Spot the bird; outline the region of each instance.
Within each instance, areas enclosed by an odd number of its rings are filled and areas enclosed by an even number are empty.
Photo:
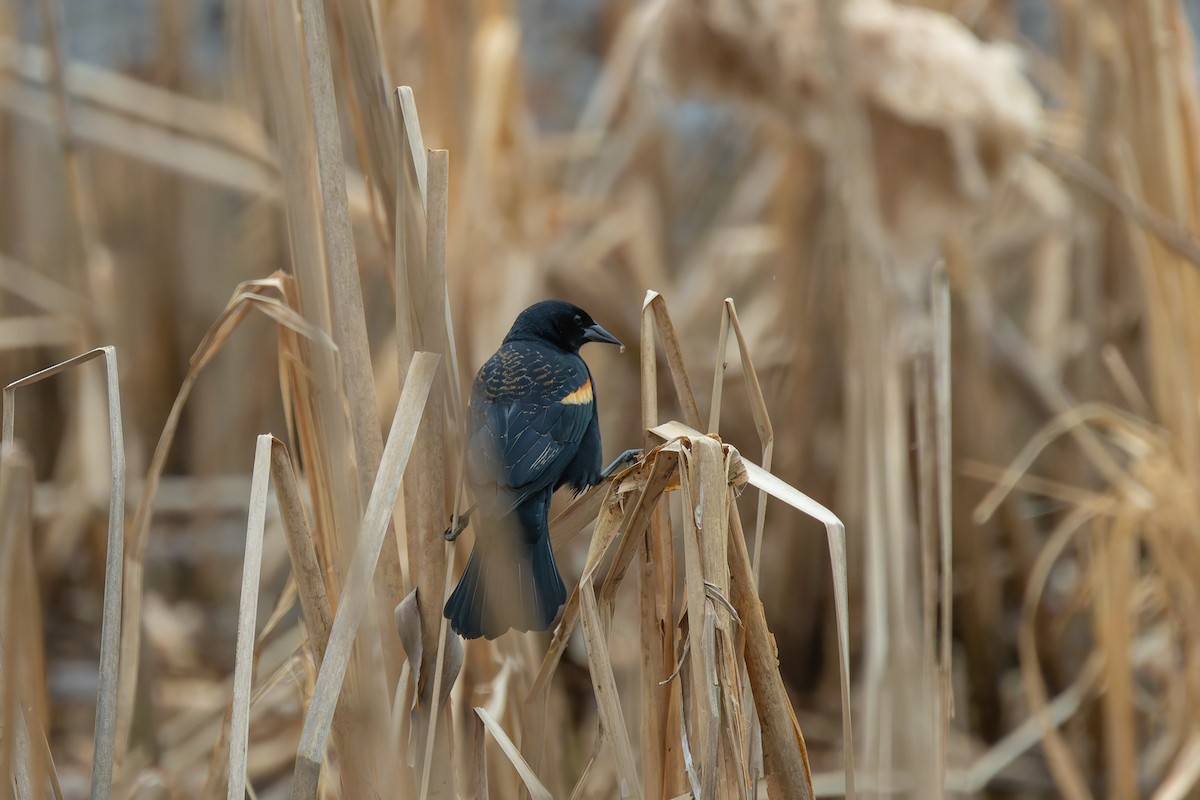
[[[548,518],[552,494],[565,485],[578,494],[603,480],[601,439],[594,381],[579,351],[586,342],[622,344],[577,305],[560,300],[544,300],[528,307],[518,315],[497,351],[479,368],[470,394],[466,448],[466,476],[475,498],[475,544],[459,582],[443,608],[453,630],[465,639],[498,637],[509,630],[544,631],[550,627],[568,596],[551,548]]]

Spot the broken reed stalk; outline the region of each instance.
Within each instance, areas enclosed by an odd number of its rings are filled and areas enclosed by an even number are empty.
[[[429,716],[429,727],[425,735],[425,742],[421,771],[419,800],[426,800],[429,796],[436,751],[438,755],[439,772],[453,768],[451,761],[451,731],[448,724],[441,727],[442,738],[438,738],[438,722],[444,708],[448,723],[450,709],[446,706],[452,684],[460,672],[462,661],[462,645],[455,634],[450,633],[447,619],[443,614],[439,622],[438,644],[434,662],[433,685],[430,695],[434,709],[439,710]],[[445,597],[453,570],[453,560],[449,558],[451,543],[443,543],[445,570],[441,591],[436,595],[439,599]],[[453,777],[439,777],[439,797],[443,792],[453,795]]]
[[[290,457],[284,444],[273,438],[271,453],[271,478],[278,504],[287,547],[307,630],[315,667],[319,670],[324,661],[332,627],[332,616],[324,578],[313,544],[312,537]],[[348,694],[344,691],[339,697],[330,732],[334,749],[341,759],[352,758],[356,747],[356,732],[354,724],[354,710],[349,704]]]
[[[1146,284],[1148,296],[1141,307],[1128,297],[1118,296],[1119,292],[1113,292],[1113,306],[1119,306],[1117,315],[1121,320],[1136,316],[1144,321],[1136,333],[1130,333],[1121,325],[1120,339],[1114,338],[1113,345],[1132,355],[1134,374],[1150,373],[1155,386],[1153,416],[1180,434],[1175,441],[1184,443],[1178,452],[1180,463],[1195,465],[1196,461],[1193,453],[1195,436],[1194,431],[1190,432],[1184,427],[1194,428],[1195,422],[1189,415],[1189,409],[1194,409],[1194,403],[1188,396],[1194,393],[1195,379],[1182,376],[1175,378],[1169,376],[1178,371],[1181,365],[1186,369],[1191,369],[1187,365],[1195,362],[1187,353],[1194,351],[1195,337],[1190,323],[1180,315],[1180,311],[1190,307],[1187,298],[1195,296],[1195,289],[1186,273],[1181,272],[1180,268],[1191,270],[1191,265],[1175,264],[1176,257],[1181,256],[1197,260],[1195,238],[1188,231],[1189,227],[1195,228],[1194,214],[1179,198],[1188,198],[1189,177],[1194,170],[1187,167],[1196,163],[1196,159],[1191,156],[1192,147],[1190,143],[1196,141],[1196,137],[1188,135],[1189,127],[1187,119],[1193,117],[1193,99],[1188,99],[1194,92],[1189,86],[1184,72],[1180,71],[1180,64],[1190,58],[1187,47],[1181,46],[1177,26],[1179,22],[1170,5],[1158,2],[1151,8],[1143,4],[1128,4],[1130,10],[1122,12],[1113,11],[1117,6],[1111,6],[1106,13],[1113,14],[1124,13],[1129,14],[1134,25],[1118,25],[1117,30],[1120,36],[1128,36],[1131,41],[1130,46],[1116,50],[1116,56],[1127,56],[1131,67],[1128,74],[1122,72],[1123,80],[1132,81],[1132,86],[1118,87],[1112,96],[1122,96],[1130,100],[1129,110],[1122,106],[1117,109],[1117,125],[1127,124],[1128,130],[1114,132],[1095,123],[1102,121],[1086,116],[1084,129],[1088,131],[1089,151],[1095,141],[1112,141],[1111,152],[1095,163],[1103,169],[1107,158],[1114,162],[1113,169],[1119,173],[1117,183],[1103,175],[1099,176],[1108,182],[1101,191],[1108,192],[1109,201],[1125,218],[1122,222],[1127,223],[1130,230],[1126,231],[1121,225],[1113,225],[1112,235],[1119,238],[1126,235],[1130,240],[1130,246],[1135,252],[1135,259],[1146,269],[1142,277]],[[175,111],[184,107],[180,97],[172,96],[169,103],[152,103],[144,101],[163,98],[156,98],[145,90],[153,87],[131,81],[117,85],[105,83],[101,80],[91,81],[92,77],[111,78],[111,74],[99,75],[100,71],[85,73],[75,69],[75,74],[89,80],[76,82],[71,81],[72,69],[68,64],[66,71],[66,85],[74,108],[79,110],[72,120],[73,134],[83,147],[96,143],[117,147],[117,152],[133,156],[143,167],[149,163],[176,175],[199,176],[223,187],[233,186],[239,192],[263,193],[275,198],[280,195],[278,176],[274,172],[271,158],[259,159],[252,149],[238,146],[235,136],[229,135],[229,131],[213,132],[217,125],[207,126],[203,130],[195,131],[189,117],[180,116],[171,121]],[[657,679],[663,676],[661,666],[654,663],[660,651],[651,644],[654,636],[661,637],[663,652],[674,647],[675,628],[673,619],[664,621],[657,613],[668,606],[661,598],[674,596],[668,592],[652,593],[643,587],[642,608],[643,631],[648,631],[652,636],[643,636],[644,645],[642,649],[643,667],[642,681],[646,700],[643,704],[643,709],[652,708],[651,700],[665,709],[674,706],[674,713],[678,713],[677,693],[671,691],[679,685],[673,683],[664,688],[657,686]],[[625,47],[626,37],[622,36],[617,48],[608,64],[620,59],[622,70],[606,70],[605,79],[613,72],[619,72],[620,82],[605,80],[601,89],[593,94],[589,109],[592,117],[603,116],[602,125],[603,130],[625,135],[629,127],[621,128],[619,124],[622,117],[638,118],[636,114],[628,110],[637,103],[626,103],[627,99],[637,100],[636,95],[627,94],[627,85],[637,79],[637,60],[628,54],[633,48]],[[319,546],[318,550],[327,560],[330,587],[335,590],[330,599],[337,599],[336,589],[341,585],[345,565],[336,563],[336,559],[329,557],[331,540],[327,531],[334,529],[327,512],[329,492],[322,494],[321,484],[330,482],[330,463],[337,463],[339,476],[344,463],[333,459],[321,460],[312,457],[317,451],[311,440],[309,446],[301,446],[302,461],[313,483],[316,514],[314,525]],[[1165,782],[1158,787],[1169,797],[1172,791],[1177,795],[1186,793],[1195,779],[1189,779],[1187,773],[1189,756],[1194,754],[1194,739],[1185,732],[1181,734],[1172,729],[1161,738],[1156,735],[1154,740],[1139,738],[1135,744],[1144,748],[1138,755],[1173,752],[1160,758],[1149,758],[1146,762],[1148,781],[1161,772],[1154,771],[1169,760],[1175,765],[1170,774],[1170,783]],[[0,102],[9,112],[16,111],[18,124],[24,125],[29,120],[46,127],[37,115],[49,119],[51,115],[39,110],[43,105],[47,109],[51,108],[52,102],[40,103],[41,100],[52,101],[56,99],[51,93],[42,89],[48,82],[25,69],[28,61],[22,60],[17,68],[22,78],[19,89],[0,98]],[[646,782],[646,792],[653,797],[656,793],[655,783],[663,783],[654,779],[651,767],[678,758],[679,750],[677,742],[668,742],[664,751],[662,737],[642,736],[643,775]],[[653,549],[662,541],[651,532],[647,536],[647,543],[641,548],[646,554],[642,561],[643,575],[652,590],[664,577],[669,581],[670,573],[664,574],[663,561],[655,556]],[[1094,284],[1092,273],[1097,271],[1091,267],[1103,268],[1114,274],[1120,271],[1112,269],[1116,266],[1109,255],[1106,263],[1094,265],[1087,263],[1088,258],[1104,258],[1104,254],[1096,255],[1088,254],[1081,248],[1076,251],[1077,256],[1072,263],[1081,267],[1080,278]],[[788,352],[780,362],[772,361],[772,371],[769,376],[764,370],[764,379],[770,378],[767,383],[770,400],[774,403],[779,401],[775,381],[778,375],[775,369],[785,370],[789,368],[800,372],[796,359],[789,363],[788,358],[795,354]],[[530,241],[531,237],[523,231],[502,242],[506,246],[512,246],[521,256],[531,252],[540,252],[537,241]],[[643,730],[648,731],[661,720],[663,725],[669,730],[679,730],[678,722],[672,722],[671,710],[664,710],[663,714],[657,715],[645,713],[641,714]],[[1047,671],[1064,667],[1070,668],[1081,661],[1071,647],[1065,645],[1053,657],[1056,663],[1047,665]],[[610,188],[619,192],[629,187],[630,179],[624,177],[618,178],[613,170],[608,170],[597,183],[604,183],[604,192]],[[949,663],[948,650],[950,625],[945,621],[949,618],[943,616],[940,626],[941,639],[939,643],[941,650],[937,659],[943,666]],[[1058,126],[1049,135],[1069,140],[1078,122],[1074,113],[1068,110],[1064,125]],[[149,111],[142,113],[137,109],[132,113],[114,111],[113,98],[128,92],[124,107],[127,111],[132,104],[144,103],[146,109],[165,109],[164,113]],[[1077,726],[1071,730],[1063,732],[1063,738],[1079,753],[1086,752],[1079,744],[1086,741],[1087,734],[1081,734],[1082,726]],[[807,175],[800,180],[784,178],[780,185],[784,195],[806,187],[811,180]],[[1106,328],[1102,331],[1086,324],[1088,342],[1102,342],[1111,334],[1115,337],[1119,334]],[[1020,526],[1025,532],[1035,534],[1028,540],[1037,547],[1042,544],[1039,523],[1024,521]],[[951,575],[944,562],[948,554],[944,550],[938,555],[944,559],[941,573],[942,585],[936,588],[944,598],[948,598],[948,581]],[[477,661],[484,662],[500,653],[499,648],[481,644],[472,651],[480,656]],[[1179,547],[1179,543],[1170,541],[1176,527],[1171,525],[1171,530],[1154,534],[1165,540],[1158,545],[1168,552]],[[1108,769],[1116,769],[1118,764],[1128,763],[1129,753],[1127,743],[1120,743],[1119,748],[1122,752],[1121,758],[1111,758],[1106,761]],[[286,160],[286,169],[292,173],[299,174],[311,168],[312,164],[301,161]],[[348,19],[350,13],[360,13],[369,3],[355,4],[353,11],[344,14],[339,9],[331,8],[330,19]],[[1145,231],[1138,229],[1138,225],[1152,231],[1168,245],[1162,250],[1152,242],[1144,241]],[[536,213],[540,208],[523,196],[517,209],[524,219],[531,210]],[[427,84],[432,92],[448,98],[453,102],[455,95],[433,80]],[[378,168],[370,167],[368,178],[372,185],[384,186],[387,175],[378,175]],[[361,39],[363,34],[350,33],[353,23],[348,23],[343,34],[348,45],[362,44],[354,38]],[[1014,409],[1006,409],[1005,420],[1018,422],[1018,429],[1022,418],[1021,409],[1014,403]],[[652,531],[661,523],[665,507],[661,504],[654,504]],[[985,788],[986,780],[980,777],[983,773],[973,768],[969,771],[971,781],[983,780],[985,783],[972,783],[976,791]],[[297,228],[305,228],[304,218],[291,218],[292,237],[300,238],[303,234],[295,232]],[[1013,480],[1022,488],[1034,488],[1036,478],[1024,476]],[[684,335],[696,329],[694,321],[685,317],[681,320],[680,331]],[[585,199],[599,208],[609,198],[598,192]],[[497,712],[497,720],[514,731],[514,739],[518,729],[509,725],[509,719],[513,719],[516,725],[520,720],[515,716],[508,718]],[[280,81],[273,84],[282,95],[289,87],[298,86],[300,82]],[[939,450],[936,467],[941,470],[937,476],[939,480],[948,468],[948,459],[941,459]],[[842,470],[840,485],[852,483],[854,478],[852,470]],[[235,161],[235,168],[209,169],[223,159]],[[380,33],[391,30],[392,19],[378,18]],[[603,492],[591,494],[589,500],[595,504],[593,511],[598,510],[603,497]],[[666,771],[676,777],[684,775],[681,763],[676,770],[676,765],[666,766]],[[1145,647],[1143,631],[1136,631],[1133,647]],[[326,392],[333,384],[319,384],[315,381],[308,385],[318,392]],[[124,675],[137,666],[136,660],[123,659]],[[349,57],[360,57],[369,52],[368,48],[349,49]],[[1068,717],[1071,712],[1054,711],[1052,724],[1059,725],[1065,713]],[[1072,87],[1068,80],[1058,84],[1052,83],[1055,89],[1067,89],[1069,99]],[[783,262],[791,257],[791,251],[768,256]],[[863,427],[856,422],[847,427],[847,434],[852,437],[857,435],[856,429]],[[466,136],[472,136],[476,131],[472,123],[463,125],[460,129],[467,132]],[[1104,714],[1114,720],[1118,719],[1116,706],[1112,705],[1111,710],[1105,710]],[[1120,611],[1118,602],[1105,600],[1106,609]],[[138,615],[133,616],[139,621],[135,626],[123,625],[123,632],[140,629],[140,619]],[[466,693],[486,688],[467,681]],[[559,520],[560,524],[569,524],[575,531],[576,515],[564,520]],[[373,130],[373,124],[363,120],[359,125],[368,134]],[[411,22],[403,20],[396,24],[403,30],[412,31]],[[580,145],[571,144],[579,151],[596,146],[591,141]],[[1069,169],[1060,169],[1068,180],[1079,182]],[[1112,444],[1103,432],[1097,440],[1108,448]],[[957,771],[951,768],[948,780],[951,785],[955,785]],[[486,183],[479,195],[488,196],[487,191],[498,187]],[[421,68],[420,56],[412,56],[413,68]],[[941,611],[944,616],[949,613],[950,604],[943,601]],[[638,170],[630,170],[633,179],[639,181],[643,179]],[[672,652],[672,657],[665,659],[666,669],[670,672],[674,659]],[[583,513],[585,506],[573,506],[572,515]],[[938,513],[938,523],[947,525],[947,515]],[[644,428],[651,428],[660,421],[656,418],[645,423]],[[1085,775],[1093,770],[1093,765],[1082,762]],[[1051,616],[1050,608],[1053,604],[1047,603],[1047,607],[1040,612],[1044,616]],[[760,227],[764,229],[777,227],[765,219]],[[220,108],[209,105],[199,110],[209,113]],[[941,709],[943,716],[949,710],[948,696]],[[476,318],[471,323],[483,327],[490,323],[486,319],[482,323]],[[118,710],[122,713],[133,705],[120,703]],[[1081,33],[1080,28],[1063,32],[1068,36]],[[1176,714],[1170,714],[1169,728],[1176,724]],[[587,787],[580,785],[576,790],[582,795],[587,794]],[[968,596],[979,593],[977,587],[969,587]],[[1179,685],[1187,686],[1182,676],[1175,674]],[[152,145],[147,147],[145,143],[149,134],[153,134]],[[218,142],[214,145],[202,144],[201,138]],[[1143,360],[1139,349],[1143,343],[1147,345]],[[754,556],[757,561],[760,549],[754,542]],[[766,327],[768,338],[779,332]],[[941,681],[945,682],[948,670],[942,669]],[[673,796],[682,792],[682,786],[672,792],[667,796]],[[1146,735],[1146,729],[1142,728],[1137,731],[1139,737]],[[611,392],[615,384],[603,379]],[[593,779],[604,770],[597,769],[592,771]],[[548,786],[558,787],[544,774]],[[1028,575],[1022,574],[1013,579],[1019,582]],[[763,328],[756,326],[756,335],[762,335]],[[1101,529],[1102,536],[1108,536],[1108,527]],[[665,530],[669,542],[670,530],[660,526],[659,530]],[[555,544],[562,541],[556,529]],[[360,200],[360,207],[367,208],[368,202]],[[555,196],[551,203],[560,203],[560,196]],[[108,157],[96,153],[95,158],[99,160]],[[76,101],[82,96],[86,98],[82,105]],[[220,171],[224,177],[211,180]],[[1155,146],[1163,141],[1168,141],[1167,146]],[[1104,747],[1094,747],[1095,751],[1104,752]],[[1160,45],[1165,41],[1167,46],[1150,46],[1156,42]],[[510,657],[513,650],[502,653],[506,657]],[[497,786],[497,795],[501,794],[504,788]],[[306,434],[302,433],[301,437],[314,435],[311,430]],[[281,128],[281,136],[287,136],[286,129]],[[406,363],[399,373],[404,374],[407,370]],[[623,669],[619,659],[616,665],[618,670]],[[336,29],[331,26],[330,33],[336,36]],[[297,118],[298,122],[307,124],[308,120]],[[606,213],[607,209],[601,208],[597,215]],[[972,667],[971,676],[973,680],[977,677]],[[1054,619],[1051,625],[1059,624],[1060,619]],[[316,414],[310,416],[310,421],[318,419]],[[1179,740],[1174,741],[1170,738],[1179,734]],[[394,52],[405,48],[387,48]],[[127,571],[126,582],[130,583],[130,576]],[[551,771],[559,765],[552,762]],[[628,147],[629,152],[635,151],[636,147]],[[1089,162],[1079,161],[1086,166],[1091,166]],[[1121,253],[1124,247],[1113,248]],[[933,447],[938,450],[940,439]],[[120,135],[133,130],[132,135]],[[129,142],[137,142],[138,146],[131,146]],[[295,198],[295,193],[289,191],[289,196]],[[360,192],[359,197],[365,197],[366,192]],[[1186,676],[1187,670],[1177,670]],[[1109,697],[1105,702],[1110,704],[1113,698]],[[980,286],[986,290],[986,285],[981,281]],[[653,391],[653,387],[644,387],[645,390]],[[501,182],[498,188],[507,189]],[[653,224],[643,226],[651,230]],[[1150,286],[1157,281],[1157,289]],[[1036,413],[1044,413],[1043,409],[1037,409]],[[1091,708],[1091,704],[1084,704],[1084,708]],[[125,738],[118,734],[118,742]],[[454,116],[448,116],[449,121],[454,121]],[[1156,596],[1158,590],[1151,584]],[[911,584],[912,575],[906,577]],[[475,184],[468,182],[474,191]],[[1142,13],[1148,8],[1152,13]],[[587,219],[590,223],[593,218],[588,215]],[[873,719],[871,727],[879,720]],[[1038,366],[1036,362],[1030,361],[1031,365]],[[1079,697],[1078,693],[1067,698]],[[79,92],[91,92],[83,96]],[[518,270],[513,270],[513,274],[520,274]],[[1138,587],[1143,584],[1139,577]],[[543,142],[538,140],[534,143],[539,145]],[[484,181],[490,176],[482,175]],[[577,213],[572,205],[572,214]],[[484,208],[482,214],[491,209]],[[567,288],[571,288],[573,284],[566,284]],[[669,557],[670,553],[659,553]],[[1064,64],[1069,70],[1071,64]],[[573,202],[575,196],[568,196]],[[316,230],[313,224],[309,230]],[[848,474],[852,480],[845,480]],[[165,752],[166,742],[160,738],[163,742]],[[645,125],[641,120],[636,124]],[[644,281],[653,286],[654,282]],[[223,114],[220,122],[225,122]],[[587,161],[591,161],[589,151]],[[544,192],[548,196],[554,192]],[[523,246],[528,251],[520,251]],[[131,619],[127,613],[125,620]],[[1102,685],[1097,682],[1092,687]],[[733,233],[732,229],[723,232]],[[948,496],[943,493],[942,500]],[[1102,574],[1097,571],[1096,578]],[[104,209],[108,217],[108,208]],[[609,221],[601,217],[602,222]],[[313,252],[319,252],[319,246]],[[406,61],[406,68],[411,65]],[[1051,373],[1050,380],[1055,380]],[[150,681],[143,681],[146,686]],[[1090,695],[1090,688],[1085,694]],[[743,308],[754,308],[748,305]],[[608,407],[613,408],[611,401]],[[1089,191],[1099,191],[1094,188]],[[1103,685],[1108,685],[1107,679]]]
[[[108,433],[110,452],[111,481],[100,653],[99,675],[90,797],[94,800],[106,800],[111,797],[116,727],[117,695],[120,667],[121,613],[124,547],[125,458],[116,354],[113,346],[104,346],[79,355],[8,384],[3,391],[3,447],[12,446],[14,434],[16,389],[34,384],[101,356],[104,360],[108,409]]]
[[[912,360],[913,409],[916,457],[916,522],[920,568],[921,674],[931,698],[937,698],[940,687],[940,671],[938,666],[937,627],[938,610],[937,571],[939,545],[937,537],[938,522],[936,427],[933,393],[934,371],[932,353],[924,351],[915,354]],[[939,754],[944,754],[943,726],[939,722],[933,730],[933,746]],[[937,768],[936,784],[945,786],[945,760]]]
[[[805,747],[778,671],[777,656],[752,577],[752,569],[744,538],[738,527],[740,520],[731,508],[730,523],[735,530],[729,538],[733,604],[746,631],[744,658],[750,675],[755,704],[763,730],[763,757],[768,785],[785,797],[811,796],[811,779]],[[844,672],[843,695],[843,724],[846,742],[853,742],[848,701],[848,652],[842,649],[848,608],[845,586],[845,532],[839,519],[822,506],[743,457],[741,462],[746,472],[746,482],[826,524],[834,576],[835,604],[839,626],[840,662]],[[655,427],[653,434],[666,443],[703,435],[677,421]],[[852,745],[845,748],[846,797],[854,796]]]
[[[721,729],[735,721],[722,718],[722,695],[731,691],[740,692],[740,676],[735,684],[724,683],[718,677],[718,626],[726,637],[731,634],[731,620],[726,612],[718,619],[718,611],[724,611],[709,595],[710,590],[718,591],[723,599],[728,592],[729,576],[727,548],[730,502],[727,471],[721,445],[714,439],[698,438],[682,451],[683,461],[680,472],[681,493],[684,503],[683,549],[684,553],[685,603],[688,616],[690,696],[691,702],[688,741],[692,749],[692,760],[699,777],[699,797],[717,797],[718,787],[727,785],[720,768],[727,763],[720,755]],[[739,741],[736,753],[739,760],[743,750]]]
[[[358,161],[377,184],[376,195],[384,208],[383,228],[394,224],[396,215],[396,182],[401,176],[397,167],[397,130],[387,105],[387,66],[382,54],[378,35],[383,27],[378,24],[380,9],[371,1],[334,4],[329,10],[335,20],[336,43],[349,85],[346,93],[350,108],[350,117],[360,152]],[[380,232],[381,240],[390,234]]]
[[[414,309],[415,305],[409,273],[409,263],[424,263],[426,207],[427,156],[420,130],[418,114],[411,87],[401,86],[395,90],[397,126],[401,131],[401,154],[395,199],[396,214],[394,236],[395,329],[397,346],[398,374],[403,376],[407,371],[409,361],[416,349],[414,342]]]
[[[425,150],[411,87],[396,89],[398,125],[403,131],[397,197],[395,260],[398,357],[402,370],[414,349],[443,354],[449,366],[435,382],[414,447],[423,469],[405,477],[404,504],[411,585],[416,593],[414,608],[420,620],[419,659],[408,646],[417,704],[412,740],[420,747],[419,798],[452,794],[450,709],[444,704],[462,661],[458,657],[446,659],[448,628],[441,612],[452,562],[450,549],[439,534],[447,517],[446,474],[459,448],[458,435],[460,404],[453,332],[450,320],[446,273],[449,190],[449,153],[445,150]],[[450,514],[457,515],[457,486]]]
[[[589,666],[589,672],[600,721],[600,734],[611,749],[620,775],[619,795],[623,798],[642,798],[644,794],[637,774],[631,745],[621,708],[610,656],[593,588],[590,583],[580,583],[580,616]]]
[[[845,526],[837,516],[823,506],[761,468],[757,468],[752,473],[759,482],[752,484],[767,491],[802,512],[819,520],[825,525],[832,569],[838,642],[842,704],[843,756],[847,798],[855,796],[855,766],[850,700],[848,570],[846,555]],[[656,292],[648,291],[643,306],[642,326],[643,359],[656,359],[652,333],[647,333],[646,327],[653,323],[664,348],[679,402],[685,413],[685,417],[695,421],[692,427],[675,422],[646,430],[663,441],[678,436],[696,436],[700,415],[682,357],[682,352],[664,298]],[[731,509],[732,539],[744,540],[740,516]],[[757,587],[752,593],[757,597]]]
[[[912,358],[913,401],[917,450],[918,526],[920,547],[922,670],[929,696],[937,710],[932,729],[932,746],[936,755],[934,785],[945,788],[947,774],[949,725],[953,710],[950,677],[951,670],[953,551],[952,538],[950,376],[950,300],[944,262],[939,261],[932,267],[929,291],[930,336],[927,345]]]
[[[339,348],[359,473],[360,501],[364,503],[370,493],[383,450],[382,435],[377,422],[375,390],[366,327],[359,272],[349,212],[338,110],[334,94],[324,7],[320,0],[300,0],[309,96],[312,105],[317,182],[319,187],[326,263],[332,302],[333,338]]]
[[[254,648],[262,555],[273,437],[264,433],[257,438],[253,468],[239,606],[229,741],[227,800],[244,800],[246,793],[246,774]]]
[[[4,593],[0,600],[0,620],[3,624],[3,634],[0,639],[0,722],[5,732],[0,748],[0,776],[5,776],[4,795],[9,796],[14,781],[20,797],[29,797],[33,782],[41,783],[41,771],[35,766],[29,746],[29,732],[24,713],[25,704],[33,704],[27,673],[31,665],[20,658],[29,642],[29,626],[22,622],[30,616],[30,609],[21,606],[32,598],[23,590],[33,577],[28,573],[22,551],[26,548],[32,522],[33,468],[28,456],[16,443],[5,441],[0,448],[0,573],[3,577]]]
[[[533,800],[549,800],[553,797],[533,772],[505,731],[486,709],[481,707],[476,707],[474,711],[486,730],[491,733],[500,746],[502,751],[519,774],[525,786]],[[484,751],[482,747],[476,747],[481,759]],[[482,745],[482,738],[478,741]]]
[[[932,385],[937,481],[937,511],[939,550],[939,593],[940,612],[938,665],[939,671],[938,701],[939,705],[938,760],[942,784],[947,765],[950,721],[955,712],[952,682],[953,614],[953,536],[952,457],[951,337],[952,333],[950,290],[944,262],[939,261],[934,266],[930,287],[931,320],[933,327],[932,362]]]
[[[728,335],[731,327],[737,340],[744,378],[756,430],[762,447],[761,458],[763,468],[770,472],[774,446],[774,432],[762,390],[732,298],[726,298],[723,304],[709,420],[709,431],[718,434],[719,430],[728,348]],[[743,724],[750,725],[748,732],[752,740],[747,742],[750,762],[748,766],[750,782],[755,785],[763,769],[761,747],[754,746],[761,741],[761,732],[753,705],[752,693],[745,699]],[[766,515],[767,494],[759,491],[754,533],[753,570],[756,590],[759,585]]]
[[[648,797],[658,797],[669,791],[664,782],[667,775],[683,771],[678,747],[667,747],[664,735],[673,696],[672,688],[663,683],[676,663],[674,625],[671,609],[674,594],[674,552],[666,504],[654,504],[648,524],[641,562],[639,610],[643,643],[641,650],[641,699],[643,712],[640,716],[643,779]],[[644,303],[639,334],[642,446],[647,452],[657,443],[648,431],[658,424],[657,365],[654,328],[649,324],[650,306]],[[674,754],[671,764],[665,763],[669,754]]]
[[[358,628],[368,604],[372,580],[390,523],[390,519],[431,387],[435,378],[440,357],[433,354],[419,353],[414,356],[388,437],[377,479],[363,520],[361,534],[331,629],[329,643],[306,716],[297,756],[292,794],[293,800],[310,799],[316,796],[318,778],[327,740]]]

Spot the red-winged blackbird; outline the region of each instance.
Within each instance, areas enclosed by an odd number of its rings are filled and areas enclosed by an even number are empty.
[[[564,484],[579,492],[601,481],[602,448],[593,382],[578,349],[587,341],[621,344],[582,309],[563,301],[547,300],[529,307],[518,316],[497,352],[480,368],[472,387],[466,475],[477,499],[476,542],[462,578],[443,609],[453,629],[465,638],[495,638],[510,629],[546,631],[568,596],[551,549],[548,515],[552,493]]]

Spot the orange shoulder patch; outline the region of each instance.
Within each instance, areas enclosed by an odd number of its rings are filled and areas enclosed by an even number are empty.
[[[593,400],[593,391],[590,378],[582,386],[564,397],[560,402],[567,405],[582,405],[591,403]]]

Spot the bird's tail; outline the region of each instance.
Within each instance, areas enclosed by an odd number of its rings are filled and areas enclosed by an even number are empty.
[[[532,547],[522,542],[511,547],[489,546],[485,551],[477,540],[461,579],[445,605],[444,615],[458,634],[467,639],[483,637],[494,639],[511,628],[523,631],[544,631],[551,626],[568,595],[555,562],[548,535],[543,534]]]

